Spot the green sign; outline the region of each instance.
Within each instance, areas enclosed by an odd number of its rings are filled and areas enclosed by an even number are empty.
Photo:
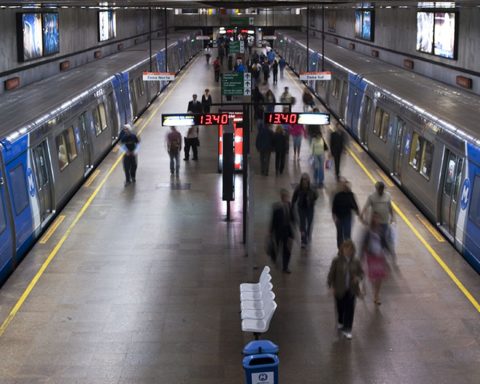
[[[244,49],[244,41],[234,41],[229,43],[229,52],[232,54],[239,53],[243,54],[245,52]]]
[[[234,72],[232,73],[227,73],[223,74],[222,81],[222,94],[226,96],[247,96],[251,95],[251,73],[240,73]]]
[[[231,17],[230,20],[230,24],[233,26],[249,26],[250,22],[250,21],[249,17]]]
[[[233,72],[235,73],[227,73],[223,74],[222,83],[222,95],[240,96],[244,94],[244,80],[243,73],[239,73]]]

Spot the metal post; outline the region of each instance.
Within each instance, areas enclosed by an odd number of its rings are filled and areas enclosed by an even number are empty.
[[[165,46],[165,72],[168,72],[168,41],[167,37],[168,33],[167,22],[167,8],[164,8],[164,30],[165,38],[164,36]]]
[[[248,194],[248,171],[249,173],[248,165],[249,165],[248,161],[250,138],[250,104],[243,104],[243,151],[242,155],[243,159],[243,244],[246,244],[247,240],[247,232],[248,228],[247,226]],[[248,248],[247,251],[248,254]]]
[[[307,3],[307,27],[306,31],[307,33],[306,37],[307,55],[307,62],[306,71],[309,72],[309,36],[310,18],[310,12],[309,3]]]
[[[325,9],[323,3],[322,5],[322,72],[325,71],[325,63],[324,56],[325,58],[324,51],[325,33],[324,25],[325,23]]]
[[[149,8],[149,65],[150,71],[151,73],[153,69],[152,66],[152,10],[150,6]]]

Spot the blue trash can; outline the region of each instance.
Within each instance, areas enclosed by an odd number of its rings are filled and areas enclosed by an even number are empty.
[[[255,340],[250,342],[244,347],[243,352],[245,356],[257,354],[278,354],[279,348],[276,344],[268,340]]]
[[[243,362],[246,378],[246,384],[278,384],[278,372],[279,358],[274,354],[255,354],[244,357]]]

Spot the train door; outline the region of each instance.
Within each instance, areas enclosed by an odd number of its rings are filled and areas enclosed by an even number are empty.
[[[2,272],[6,264],[12,259],[13,255],[13,240],[12,223],[10,215],[9,216],[8,206],[6,202],[7,194],[6,196],[5,185],[6,181],[5,176],[3,173],[3,167],[0,162],[0,273]]]
[[[397,117],[396,121],[395,144],[393,158],[393,175],[400,183],[401,177],[401,169],[403,157],[403,138],[406,131],[406,123],[401,119]]]
[[[339,113],[340,117],[343,122],[345,122],[346,113],[346,109],[348,93],[348,82],[344,80],[342,80],[342,86],[341,97]]]
[[[52,182],[50,176],[50,168],[48,160],[48,153],[47,140],[44,141],[32,149],[35,175],[37,183],[37,190],[39,202],[40,219],[42,223],[52,212]]]
[[[372,100],[369,96],[365,95],[364,103],[363,107],[362,114],[360,129],[360,140],[362,144],[366,147],[368,147],[368,140],[367,138],[368,128],[370,125],[372,105]]]
[[[447,232],[453,236],[455,232],[456,215],[458,202],[459,189],[460,189],[462,174],[464,159],[452,152],[446,150],[445,162],[441,197],[441,210],[440,223]]]
[[[91,143],[89,139],[88,119],[87,118],[86,111],[79,116],[78,125],[81,137],[82,149],[84,165],[84,175],[88,174],[93,168],[93,160]]]

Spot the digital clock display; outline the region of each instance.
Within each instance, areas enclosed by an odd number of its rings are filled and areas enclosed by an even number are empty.
[[[311,113],[296,113],[292,112],[286,113],[275,112],[271,113],[264,113],[264,122],[267,124],[286,124],[321,125],[326,125],[330,124],[330,114],[326,113],[317,112]]]
[[[199,114],[195,115],[195,125],[227,125],[229,120],[229,113],[205,113],[203,114]]]

